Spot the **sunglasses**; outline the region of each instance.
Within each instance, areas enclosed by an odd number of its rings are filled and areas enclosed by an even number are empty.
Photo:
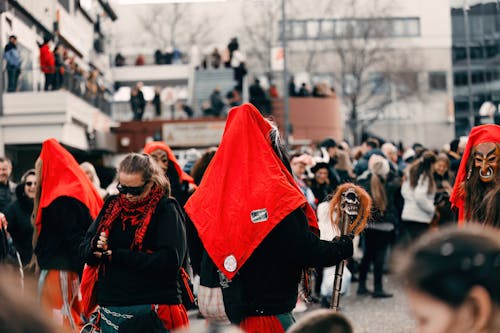
[[[142,186],[133,187],[123,186],[122,184],[118,184],[116,187],[120,194],[125,194],[123,195],[129,194],[133,196],[138,196],[142,194],[147,183],[146,181]]]
[[[26,182],[25,185],[29,187],[34,186],[36,186],[36,182]]]

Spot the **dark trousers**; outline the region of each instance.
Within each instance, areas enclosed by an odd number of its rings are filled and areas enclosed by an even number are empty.
[[[7,66],[7,71],[8,81],[7,92],[14,92],[17,90],[17,86],[18,80],[20,73],[20,69],[16,67],[8,65]]]
[[[402,238],[403,244],[408,244],[412,242],[429,230],[430,225],[429,223],[425,223],[412,221],[403,221],[402,224]]]
[[[53,90],[55,90],[56,80],[55,73],[45,73],[45,78],[44,91]],[[49,88],[50,86],[50,90]]]
[[[372,229],[365,229],[364,234],[365,240],[363,258],[362,258],[359,270],[359,287],[366,287],[367,274],[372,262],[374,267],[373,271],[374,275],[374,287],[375,291],[383,291],[382,280],[385,257],[388,247],[392,239],[392,232],[381,231]]]

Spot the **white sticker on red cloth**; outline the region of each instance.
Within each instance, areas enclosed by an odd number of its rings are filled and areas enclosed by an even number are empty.
[[[230,255],[226,257],[224,261],[224,267],[228,272],[232,272],[236,271],[237,265],[237,261],[234,255]]]
[[[262,208],[264,209],[260,209],[251,211],[251,220],[253,223],[257,223],[264,222],[268,220],[268,213],[266,208]]]

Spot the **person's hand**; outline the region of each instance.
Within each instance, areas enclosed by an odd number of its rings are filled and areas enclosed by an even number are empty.
[[[341,260],[347,259],[351,257],[352,257],[354,248],[353,247],[353,234],[345,234],[347,235],[342,235],[339,237],[335,237],[332,241],[332,243],[336,245],[338,251],[338,255],[339,255]]]
[[[102,252],[106,252],[108,249],[108,240],[107,236],[105,232],[101,232],[98,239],[97,244],[97,248]]]
[[[6,218],[4,214],[2,213],[0,213],[0,224],[1,228],[6,230],[8,225],[7,219]]]

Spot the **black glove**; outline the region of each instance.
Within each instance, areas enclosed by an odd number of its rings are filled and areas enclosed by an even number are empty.
[[[347,234],[339,237],[335,237],[332,241],[332,243],[336,245],[337,249],[337,253],[339,256],[341,260],[343,260],[352,257],[353,253],[353,244],[352,240],[354,236],[353,234]]]

